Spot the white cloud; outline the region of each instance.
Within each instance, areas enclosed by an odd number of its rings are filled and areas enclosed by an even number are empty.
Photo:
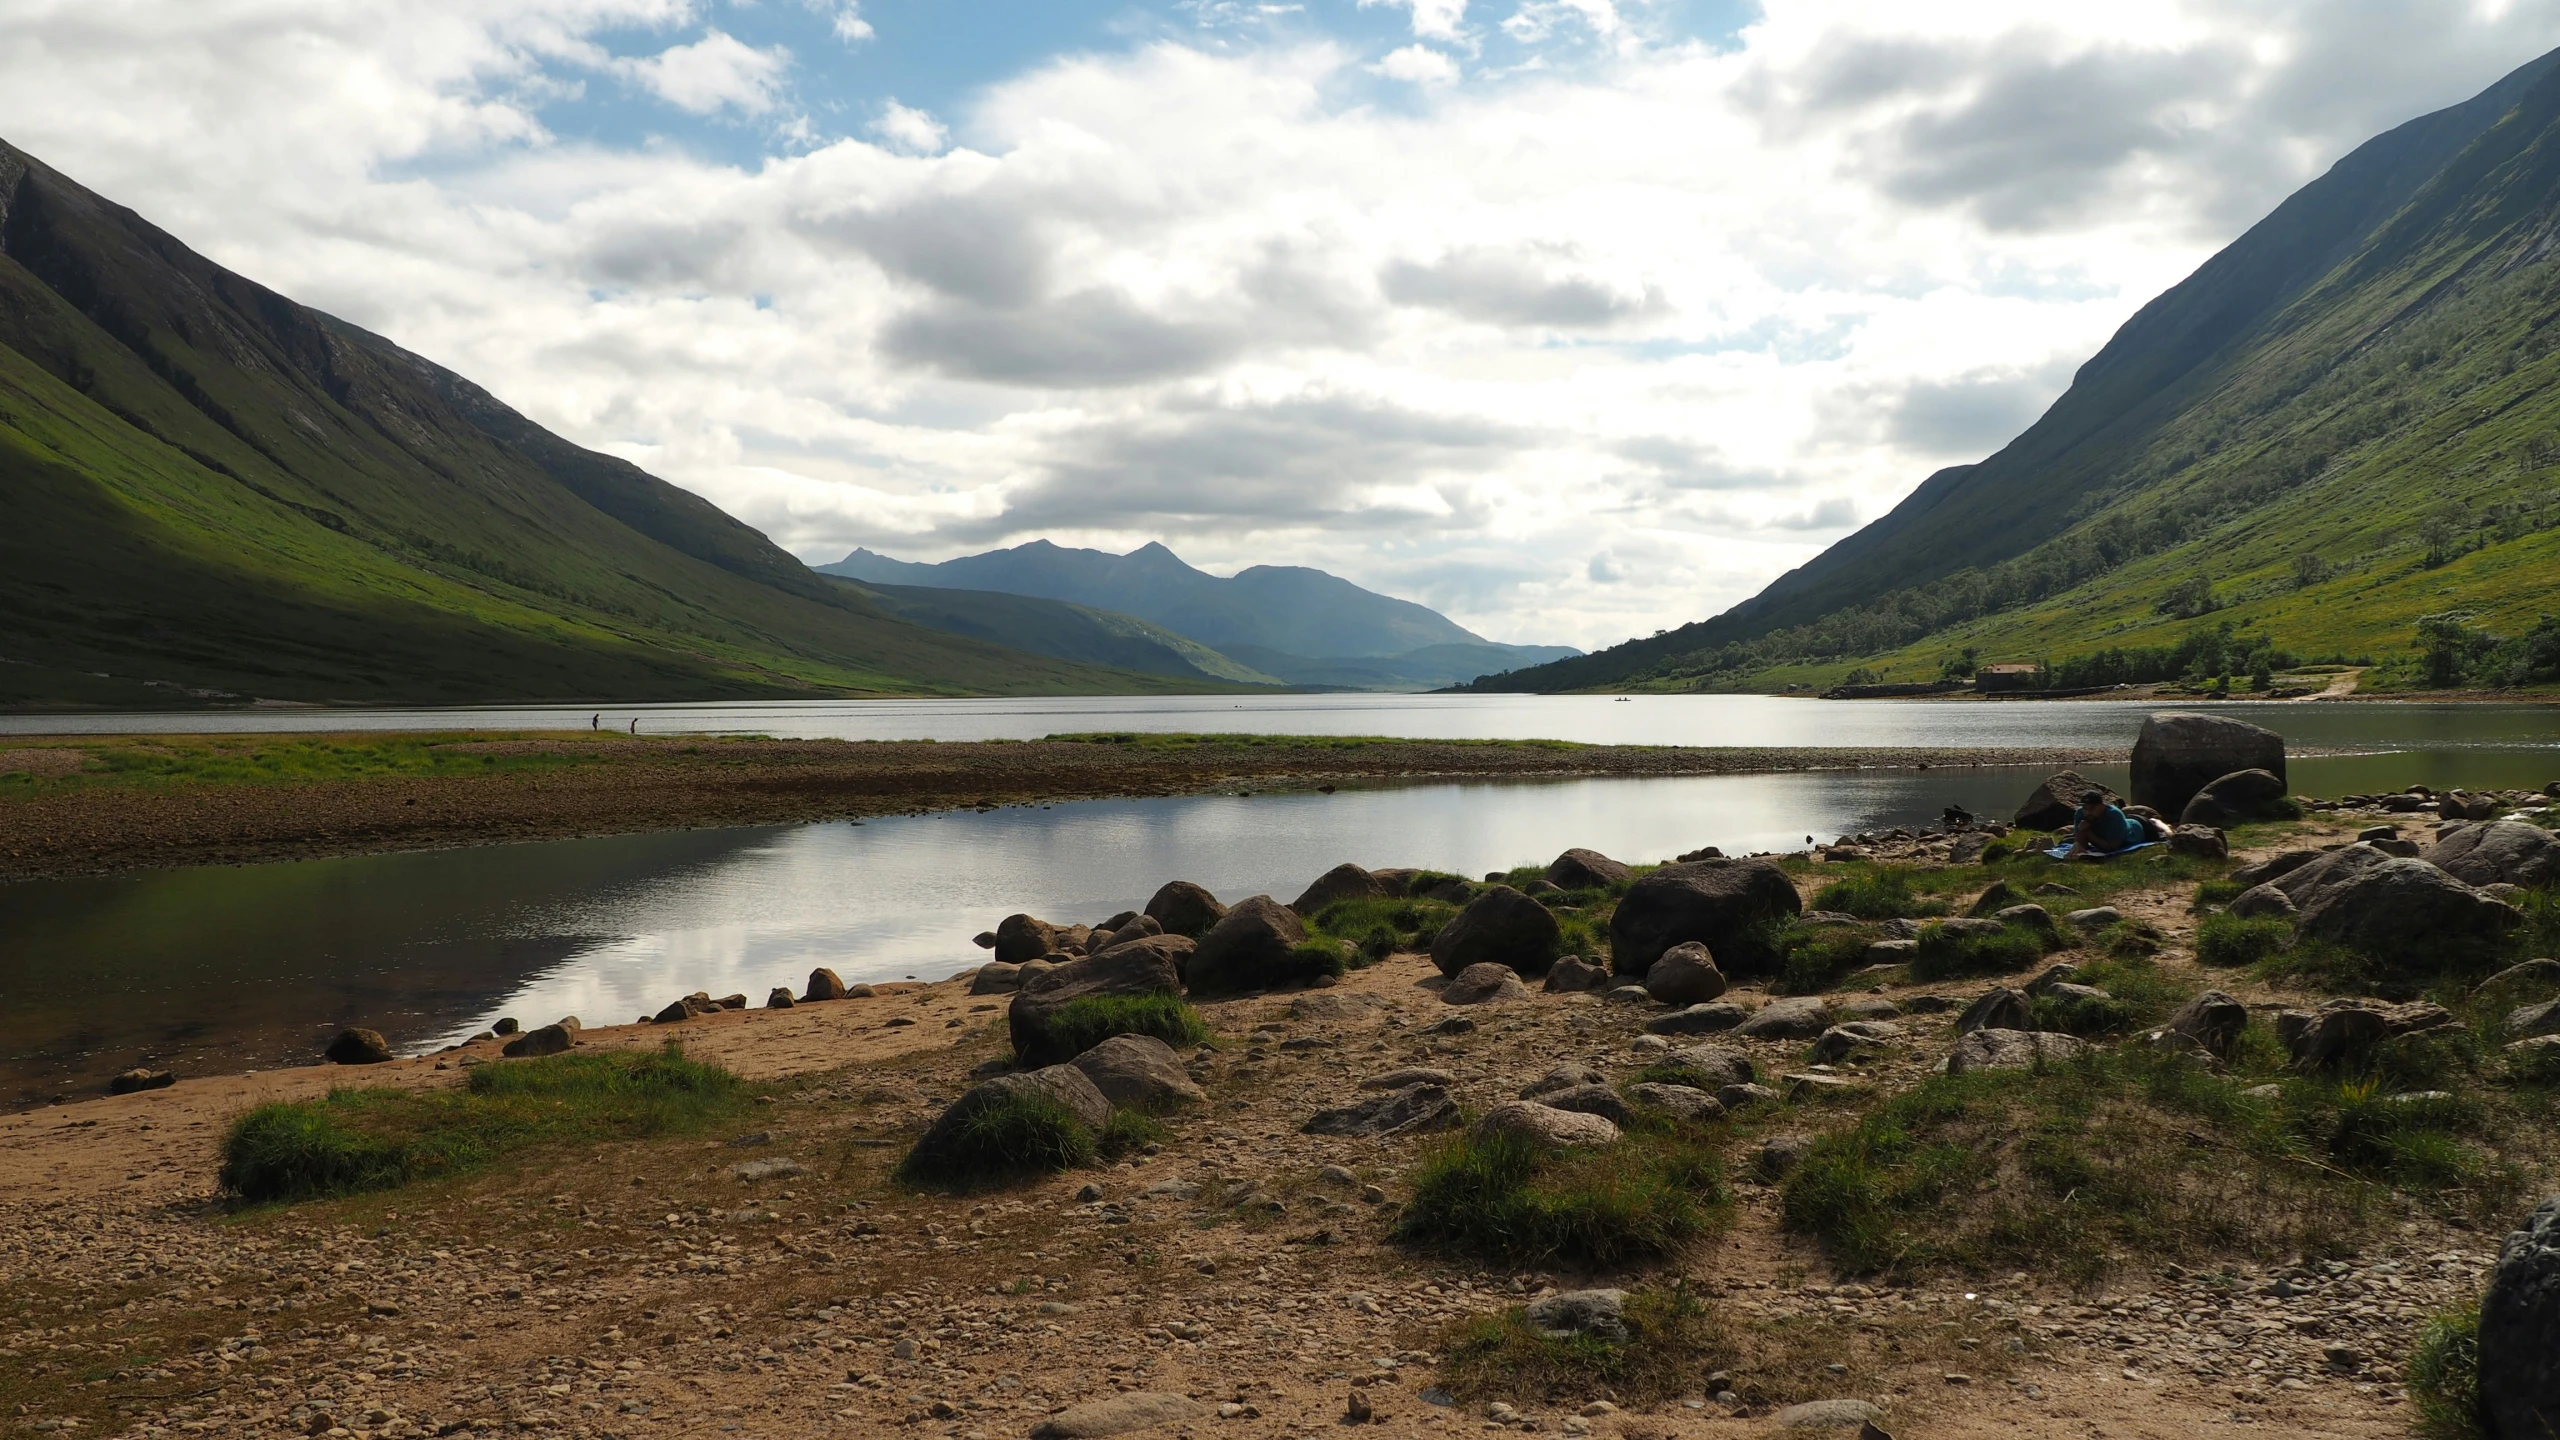
[[[1388,78],[1425,86],[1443,86],[1453,84],[1461,77],[1457,63],[1443,52],[1422,44],[1412,44],[1387,53],[1372,69]]]
[[[903,105],[893,97],[884,102],[881,113],[867,128],[896,148],[917,154],[931,154],[940,151],[948,142],[947,127],[927,111]]]
[[[2560,39],[2551,4],[2461,8],[2378,0],[2344,11],[2287,0],[2139,0],[2125,7],[1780,0],[1726,49],[1623,39],[1599,65],[1378,95],[1374,53],[1302,38],[1066,58],[990,87],[955,121],[885,105],[864,137],[728,166],[673,146],[613,148],[549,135],[542,105],[609,70],[608,37],[702,35],[690,0],[0,0],[0,133],[250,276],[451,364],[545,424],[693,487],[813,559],[861,544],[927,558],[1039,536],[1124,549],[1156,537],[1210,567],[1301,562],[1428,602],[1497,638],[1599,644],[1721,610],[1900,498],[1932,469],[1994,448],[2136,307],[2357,141],[2424,110],[2459,100]],[[719,115],[795,111],[788,55],[701,36],[654,58],[676,104]],[[1600,6],[1576,5],[1539,23],[1594,33]],[[1443,4],[1414,22],[1463,31],[1465,11]]]
[[[1365,9],[1382,7],[1403,9],[1409,11],[1412,33],[1418,38],[1448,40],[1460,38],[1469,0],[1358,0],[1359,8]]]
[[[873,39],[876,31],[860,14],[860,0],[805,0],[811,9],[828,18],[834,35],[847,44],[855,44]]]
[[[768,112],[778,105],[783,78],[792,60],[787,48],[756,49],[721,31],[712,29],[699,41],[670,48],[654,56],[617,61],[615,69],[669,103],[694,114],[710,114],[729,107],[750,115]]]

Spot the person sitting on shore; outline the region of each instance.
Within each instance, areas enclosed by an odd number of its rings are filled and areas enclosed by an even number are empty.
[[[2100,859],[2147,843],[2153,839],[2148,827],[2108,800],[2103,792],[2092,790],[2081,795],[2079,813],[2069,848],[2063,859]]]

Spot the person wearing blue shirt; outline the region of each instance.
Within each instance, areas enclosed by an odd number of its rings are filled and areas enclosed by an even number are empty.
[[[2092,790],[2080,796],[2080,809],[2070,848],[2064,859],[2101,858],[2129,849],[2151,838],[2147,827],[2107,800],[2104,793]]]

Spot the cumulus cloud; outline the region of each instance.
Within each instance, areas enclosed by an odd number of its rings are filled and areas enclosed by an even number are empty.
[[[834,36],[848,44],[855,44],[874,38],[874,29],[860,14],[860,0],[805,0],[810,8],[828,19]]]
[[[1387,78],[1428,87],[1453,85],[1462,77],[1457,63],[1442,51],[1417,43],[1389,52],[1373,68],[1375,72]]]
[[[927,111],[903,105],[892,96],[884,102],[880,115],[867,128],[895,148],[917,154],[933,154],[944,148],[948,140],[947,127]]]
[[[767,113],[778,105],[782,79],[792,59],[787,49],[779,46],[766,49],[751,47],[723,32],[713,29],[698,41],[669,48],[653,56],[618,61],[614,69],[667,102],[694,114],[711,114],[728,107],[750,115]]]
[[[2459,100],[2560,38],[2551,6],[2155,0],[2133,10],[1994,0],[1923,9],[1876,0],[1774,0],[1728,45],[1654,36],[1659,7],[1530,0],[1498,19],[1447,0],[1403,0],[1391,40],[1325,38],[1318,11],[1257,25],[1269,5],[1199,4],[1196,40],[1048,59],[935,116],[872,94],[828,112],[773,30],[711,31],[696,0],[0,0],[0,132],[242,272],[456,367],[545,424],[695,488],[811,559],[864,544],[926,559],[1039,536],[1122,549],[1159,537],[1209,567],[1300,562],[1439,604],[1496,638],[1599,645],[1730,606],[1941,466],[1996,450],[2131,311],[2356,142],[2424,110]],[[843,114],[850,129],[724,164],[714,147],[560,138],[546,120],[581,85],[634,84],[735,146],[741,119]],[[809,46],[865,41],[859,5],[807,0],[757,13],[796,16]],[[1594,60],[1494,73],[1477,54],[1550,39]],[[619,61],[635,33],[661,48]]]

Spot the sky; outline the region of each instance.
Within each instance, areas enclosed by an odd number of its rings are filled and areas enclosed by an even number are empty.
[[[2560,0],[2016,0],[609,0],[0,0],[0,134],[239,272],[453,367],[545,426],[701,493],[814,563],[858,547],[929,561],[1038,538],[1123,551],[1159,539],[1207,570],[1303,563],[1433,606],[1492,639],[1595,647],[1719,612],[1888,509],[1937,467],[1982,458],[2030,422],[2125,317],[2359,142],[2468,95],[2560,42]]]

